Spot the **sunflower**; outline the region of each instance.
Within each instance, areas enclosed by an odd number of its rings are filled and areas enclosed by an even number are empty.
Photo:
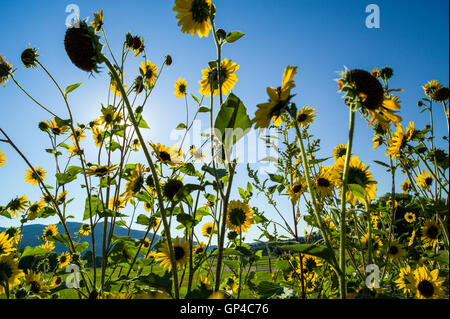
[[[340,145],[335,146],[332,152],[332,155],[336,160],[341,157],[346,155],[347,147],[347,146],[343,144],[338,144]]]
[[[175,83],[174,85],[175,89],[174,93],[177,98],[180,98],[185,97],[187,90],[187,84],[186,80],[180,77]]]
[[[209,32],[211,28],[210,21],[210,12],[213,6],[210,0],[175,0],[175,7],[173,7],[173,11],[177,12],[176,17],[179,21],[178,22],[178,26],[181,26],[181,31],[184,33],[189,33],[193,36],[197,33],[200,39],[202,36],[209,37]]]
[[[160,219],[154,216],[151,216],[149,219],[149,226],[154,229],[157,230],[159,229],[160,225]]]
[[[435,80],[431,80],[423,86],[422,87],[426,96],[430,98],[432,98],[434,92],[443,87],[443,85],[437,81]]]
[[[405,194],[409,192],[411,189],[411,187],[410,182],[408,178],[406,178],[403,183],[400,187],[401,188],[403,193]]]
[[[223,95],[227,95],[229,91],[233,88],[235,84],[238,80],[235,73],[239,68],[240,66],[230,60],[224,59],[220,64],[220,72],[221,90]],[[206,69],[202,70],[202,79],[199,83],[201,87],[198,91],[204,96],[210,96],[213,89],[214,89],[213,95],[219,95],[218,74],[217,66],[211,68],[209,65]]]
[[[1,234],[0,232],[0,255],[7,254],[9,254],[15,251],[16,249],[12,246],[14,246],[14,237],[10,237],[6,232],[2,232]]]
[[[63,280],[61,276],[55,276],[56,277],[53,277],[51,282],[49,286],[53,288],[58,286],[62,284]]]
[[[152,88],[155,84],[156,79],[158,71],[158,67],[148,60],[144,61],[146,62],[141,62],[140,67],[140,72],[148,86]]]
[[[110,88],[114,95],[120,97],[122,96],[122,92],[121,92],[119,84],[115,78],[113,77],[111,73],[109,73],[110,77],[111,77],[110,82]],[[120,72],[117,73],[117,74],[120,79],[122,86],[124,89],[128,86],[127,85],[123,83],[123,78],[124,74]]]
[[[79,141],[85,138],[85,135],[83,130],[79,128],[75,128],[77,129],[74,129],[74,133],[71,134],[70,137],[72,141],[75,141],[75,136],[76,138],[76,140]]]
[[[66,151],[66,152],[71,153],[70,157],[77,156],[75,155],[80,155],[84,152],[76,145],[69,145],[67,150]]]
[[[194,255],[200,255],[204,253],[206,248],[204,243],[200,242],[193,248],[193,251]]]
[[[119,165],[93,165],[86,169],[86,172],[87,176],[92,176],[103,177],[104,175],[109,174],[115,170],[116,170]]]
[[[416,215],[414,213],[410,212],[406,212],[404,216],[405,221],[409,223],[413,223],[416,219]]]
[[[96,127],[93,127],[92,131],[93,133],[93,138],[97,147],[99,147],[103,144],[104,136],[104,132]]]
[[[48,285],[41,276],[41,274],[40,273],[36,273],[29,269],[25,276],[25,284],[31,286],[30,288],[30,292],[35,296],[38,298],[42,298],[50,293]]]
[[[388,255],[391,260],[397,260],[401,258],[405,253],[405,251],[403,247],[396,241],[392,241],[387,249],[387,251]]]
[[[57,257],[58,265],[59,268],[63,268],[68,265],[70,264],[71,260],[71,256],[68,252],[64,252],[66,253],[63,253]]]
[[[97,33],[102,28],[103,24],[103,10],[99,11],[96,12],[98,13],[94,13],[94,21],[90,22],[90,23]]]
[[[376,134],[373,138],[372,140],[374,144],[372,148],[372,149],[376,150],[382,143],[383,142],[383,138],[378,134]]]
[[[408,126],[405,132],[401,123],[397,124],[397,130],[389,141],[388,143],[388,147],[386,152],[386,156],[399,156],[401,152],[401,150],[405,147],[407,142],[409,142],[414,134],[414,123],[415,122],[411,121]]]
[[[43,238],[46,239],[48,237],[56,236],[58,234],[58,230],[56,225],[52,224],[49,224],[43,231]]]
[[[178,237],[173,241],[174,256],[177,268],[183,269],[188,261],[189,257],[189,245],[185,238],[180,241]],[[167,268],[169,272],[172,270],[172,266],[170,258],[170,253],[167,241],[165,241],[162,245],[159,251],[156,255],[155,260],[160,262],[160,264],[163,268]]]
[[[429,172],[424,170],[421,170],[421,174],[414,178],[417,180],[416,184],[426,189],[427,189],[431,186],[433,182],[433,178]]]
[[[227,212],[227,216],[226,223],[229,229],[233,230],[239,233],[242,232],[247,232],[248,228],[250,228],[253,222],[251,218],[254,212],[249,205],[238,200],[233,200],[228,203]]]
[[[388,207],[392,207],[392,200],[388,200],[387,202],[386,200],[386,206]],[[393,204],[394,208],[396,208],[398,205],[398,203],[395,199]]]
[[[433,92],[432,99],[438,102],[444,102],[449,99],[449,88],[445,87],[441,87]],[[448,108],[447,111],[448,113]]]
[[[54,135],[60,135],[66,133],[69,129],[66,125],[59,126],[55,120],[50,120],[52,121],[44,121],[44,122],[47,126],[51,130]]]
[[[398,289],[402,290],[404,294],[411,292],[414,288],[415,279],[412,271],[410,266],[408,264],[405,268],[400,268],[399,278],[393,282],[397,283],[396,284]]]
[[[4,153],[0,150],[0,167],[3,166],[6,161],[6,157]]]
[[[18,280],[24,276],[22,269],[18,269],[18,259],[14,258],[13,254],[0,254],[0,273],[2,280],[0,283],[0,295],[5,293],[5,285],[8,284],[9,292],[16,286],[20,284],[20,280]]]
[[[296,181],[291,185],[287,185],[286,188],[292,202],[295,203],[299,200],[301,194],[305,192],[306,188],[306,183],[303,177],[298,177]]]
[[[314,122],[313,118],[318,114],[313,112],[316,111],[314,110],[316,109],[305,106],[300,110],[299,109],[297,116],[296,115],[296,120],[299,126],[304,127],[305,127]]]
[[[315,178],[314,183],[316,190],[320,197],[324,198],[325,197],[331,195],[332,191],[334,187],[334,183],[331,174],[331,168],[327,168],[322,165],[321,166],[319,172]]]
[[[434,221],[430,219],[425,222],[421,229],[421,239],[423,243],[423,248],[432,247],[434,248],[437,244],[439,240],[440,239],[438,239],[441,233],[441,229],[439,225]]]
[[[203,236],[208,237],[210,237],[217,233],[217,227],[213,224],[215,223],[209,222],[207,222],[203,225],[202,230]]]
[[[55,248],[55,244],[53,242],[45,241],[45,243],[39,246],[40,248],[45,249],[51,251],[53,251]]]
[[[138,138],[137,138],[133,139],[133,140],[131,144],[131,148],[135,151],[137,151],[141,146],[140,142]]]
[[[67,194],[68,196],[68,191],[65,190],[61,192],[58,196],[56,200],[58,204],[61,204],[65,202],[66,200]]]
[[[418,267],[414,272],[414,280],[415,278],[414,287],[414,291],[418,299],[438,299],[443,297],[444,293],[442,286],[443,281],[444,283],[444,278],[438,277],[439,269],[435,269],[430,272],[426,266]]]
[[[12,66],[6,59],[5,57],[2,58],[1,54],[0,56],[0,85],[3,84],[5,85],[8,80]]]
[[[139,192],[144,185],[145,180],[144,179],[144,168],[142,164],[138,163],[137,163],[135,167],[131,172],[131,176],[129,180],[127,182],[125,186],[125,193],[121,196],[125,196],[125,201],[128,201],[135,193]]]
[[[91,230],[91,229],[90,225],[86,224],[82,224],[78,232],[80,235],[84,236],[88,236],[90,234]]]
[[[372,237],[372,250],[374,253],[378,253],[380,250],[383,244],[380,238],[376,235],[372,234],[371,239]],[[361,240],[361,244],[363,249],[366,250],[368,250],[368,242],[369,236],[370,235],[366,234],[359,240]]]
[[[144,204],[144,208],[146,212],[151,212],[153,209],[153,203],[149,202],[145,202]]]
[[[273,121],[274,125],[278,126],[281,125],[281,114],[284,112],[291,97],[290,90],[296,86],[293,79],[297,72],[297,67],[291,66],[287,66],[284,72],[282,82],[282,86],[275,89],[272,87],[267,87],[266,91],[270,99],[269,102],[263,103],[257,105],[258,109],[255,113],[255,118],[251,120],[251,124],[256,123],[255,128],[266,128],[270,125],[270,121]]]
[[[45,202],[41,200],[38,203],[37,201],[31,205],[30,206],[28,209],[28,215],[31,221],[37,218],[39,214],[39,213],[45,206]]]
[[[30,168],[25,173],[25,180],[28,184],[35,185],[36,185],[41,181],[45,180],[46,172],[42,167],[34,167],[34,170]]]
[[[227,278],[226,281],[224,288],[227,291],[231,291],[236,294],[239,288],[239,279],[235,276],[231,276]]]
[[[199,275],[198,277],[198,281],[201,286],[203,285],[205,288],[209,289],[209,288],[211,284],[208,277],[203,275]]]
[[[375,192],[376,188],[375,184],[379,182],[372,180],[372,175],[367,167],[361,162],[357,156],[354,156],[350,161],[349,165],[348,180],[348,184],[355,184],[359,185],[364,188],[367,197],[370,201],[370,198],[376,198]],[[342,191],[343,172],[345,164],[345,156],[338,158],[333,166],[332,172],[334,180],[336,184],[340,189]],[[366,199],[355,194],[351,190],[347,190],[346,198],[348,202],[352,203],[352,205],[356,205],[357,199],[364,203]]]
[[[176,178],[172,178],[174,179],[169,179],[163,186],[163,193],[166,198],[170,201],[172,201],[174,197],[183,186],[183,182],[180,180]]]
[[[314,272],[315,269],[321,266],[322,266],[322,264],[319,258],[315,257],[316,256],[308,255],[305,254],[301,257],[303,258],[302,263],[303,267],[306,272]],[[297,260],[299,260],[298,256],[297,258],[296,256]]]
[[[103,113],[100,117],[100,122],[105,125],[105,129],[115,124],[117,124],[121,122],[123,117],[122,113],[117,113],[112,105],[107,106],[109,107],[102,107],[101,112]],[[100,141],[100,142],[103,141],[103,137]]]
[[[181,160],[182,152],[176,147],[169,148],[159,143],[156,145],[150,142],[150,146],[153,148],[154,152],[158,158],[162,163],[174,166],[178,165],[182,163]]]
[[[26,208],[27,206],[28,208],[28,200],[26,196],[24,194],[23,196],[15,198],[8,203],[7,207],[10,212],[12,217],[18,216],[18,212],[23,213]]]

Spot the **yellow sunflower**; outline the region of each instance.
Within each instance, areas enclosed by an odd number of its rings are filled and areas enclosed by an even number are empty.
[[[383,138],[378,134],[376,134],[373,138],[372,140],[374,144],[372,148],[372,149],[376,150],[382,143],[383,142]]]
[[[86,172],[87,176],[91,176],[102,177],[106,175],[111,173],[118,168],[119,165],[92,165],[86,169]]]
[[[120,97],[122,96],[122,94],[119,87],[119,83],[117,83],[116,79],[113,77],[111,73],[109,73],[110,77],[111,77],[110,84],[110,88],[114,95]],[[120,79],[122,83],[121,83],[124,89],[128,86],[127,85],[123,83],[123,78],[124,74],[120,72],[117,72],[117,74]]]
[[[184,237],[181,241],[178,237],[173,241],[174,255],[177,268],[183,269],[188,261],[189,257],[189,244]],[[156,255],[155,260],[159,262],[162,268],[168,269],[169,272],[172,271],[172,266],[170,258],[170,253],[167,241],[165,241],[160,248],[158,253]]]
[[[37,185],[41,179],[41,181],[45,180],[46,172],[42,167],[34,167],[34,170],[31,169],[31,168],[26,171],[25,174],[25,181],[29,184],[33,185]]]
[[[319,196],[323,198],[332,194],[332,191],[334,187],[334,184],[331,173],[331,168],[323,167],[325,166],[321,165],[319,172],[315,178],[314,183],[315,188]]]
[[[41,298],[46,296],[50,293],[48,285],[42,277],[41,279],[41,275],[40,273],[36,273],[29,269],[25,276],[25,283],[26,285],[30,285],[30,293],[31,293],[38,298]]]
[[[399,278],[393,282],[397,283],[396,284],[398,289],[402,290],[404,294],[411,292],[414,288],[415,279],[412,271],[410,266],[408,264],[405,268],[400,268]]]
[[[435,80],[431,80],[423,86],[422,87],[426,96],[430,98],[432,98],[435,91],[443,87],[443,85],[437,81]]]
[[[185,97],[187,90],[187,84],[186,80],[180,77],[175,83],[174,85],[175,89],[174,93],[177,98],[180,98]]]
[[[301,127],[305,127],[314,122],[314,118],[317,113],[314,113],[315,110],[316,109],[305,106],[300,110],[299,109],[297,116],[296,115],[296,120],[299,126]]]
[[[228,203],[227,212],[227,219],[226,221],[228,228],[239,233],[243,232],[247,232],[248,228],[250,228],[253,222],[251,218],[254,212],[249,205],[238,200],[233,200]]]
[[[433,182],[433,178],[429,172],[424,170],[421,170],[421,174],[414,178],[417,180],[416,184],[426,189],[427,189],[431,186]]]
[[[445,279],[440,277],[438,277],[439,273],[439,269],[435,269],[430,272],[426,266],[418,267],[414,272],[414,280],[415,278],[414,286],[414,290],[415,294],[418,299],[439,299],[444,296],[444,292],[442,288],[442,284]]]
[[[302,263],[303,267],[306,272],[314,272],[316,268],[317,268],[323,265],[322,264],[319,258],[316,257],[311,255],[303,254],[302,259],[303,257]],[[297,257],[296,258],[299,262],[299,257]],[[298,266],[300,266],[299,263]]]
[[[432,247],[434,248],[437,245],[439,241],[439,237],[441,233],[441,229],[439,225],[433,220],[430,219],[425,222],[421,229],[421,239],[423,243],[423,248]]]
[[[14,258],[13,254],[0,254],[0,274],[2,274],[2,280],[0,283],[0,295],[5,293],[5,285],[8,284],[9,292],[16,286],[20,284],[20,279],[24,277],[24,274],[22,270],[18,268],[18,259]]]
[[[405,221],[409,223],[413,223],[416,219],[416,215],[414,213],[410,212],[406,212],[404,216]]]
[[[50,120],[52,121],[46,121],[44,122],[52,132],[52,133],[56,135],[60,135],[65,133],[70,129],[66,126],[59,126],[55,120]]]
[[[7,254],[9,254],[15,251],[16,249],[12,246],[14,246],[14,237],[10,237],[6,232],[2,232],[1,234],[0,232],[0,255]]]
[[[137,138],[133,139],[133,140],[131,144],[131,148],[135,151],[137,151],[141,146],[140,142],[138,138]]]
[[[410,238],[408,243],[408,247],[412,246],[414,243],[416,232],[416,230],[413,230]]]
[[[5,57],[2,58],[1,54],[0,56],[0,85],[3,84],[5,85],[8,80],[12,66],[6,59]]]
[[[125,192],[122,196],[126,198],[123,200],[128,201],[135,193],[139,192],[144,185],[145,180],[144,179],[144,168],[142,164],[138,163],[137,163],[135,167],[131,172],[131,176],[129,180],[127,182],[125,186]]]
[[[337,160],[339,158],[346,155],[347,146],[343,144],[338,144],[340,145],[335,146],[332,152],[332,156]]]
[[[287,103],[291,96],[289,91],[296,86],[293,79],[297,72],[297,67],[291,66],[287,66],[284,72],[282,82],[282,86],[276,89],[272,87],[267,87],[266,91],[270,99],[269,102],[263,103],[257,105],[258,109],[255,113],[255,118],[251,120],[251,124],[256,123],[255,128],[266,128],[270,125],[270,121],[273,121],[274,125],[278,126],[281,125],[281,115],[285,109],[287,105]]]
[[[70,264],[71,260],[71,256],[68,252],[64,252],[66,253],[63,253],[57,257],[58,264],[58,268],[63,268],[68,265]]]
[[[58,196],[56,200],[58,204],[61,204],[65,202],[68,194],[68,191],[65,190],[61,192]]]
[[[6,157],[4,153],[0,150],[0,167],[3,166],[6,161]]]
[[[199,161],[203,160],[206,156],[207,155],[203,153],[201,149],[196,149],[195,146],[192,145],[189,151],[192,156],[194,161]]]
[[[94,21],[90,22],[90,23],[94,28],[96,32],[100,31],[103,25],[103,10],[99,11],[96,12],[98,13],[94,13]]]
[[[76,136],[76,140],[79,141],[85,138],[85,135],[83,130],[79,128],[75,128],[77,129],[74,129],[75,134],[75,138],[73,132],[70,136],[71,140],[74,141]]]
[[[403,193],[405,194],[409,192],[411,189],[411,187],[410,182],[408,178],[406,178],[403,183],[400,187],[401,188]]]
[[[375,254],[376,253],[380,252],[380,250],[383,244],[380,238],[376,235],[372,234],[371,239],[372,237],[372,242],[371,240],[372,246],[372,250]],[[370,235],[366,234],[361,238],[361,243],[362,247],[364,250],[368,250],[368,242],[369,236]]]
[[[96,127],[95,126],[92,130],[93,134],[93,138],[97,147],[99,147],[103,144],[104,136],[104,132],[98,128]]]
[[[145,61],[147,62],[141,62],[140,67],[140,72],[148,86],[153,87],[155,83],[158,72],[158,67],[148,60]]]
[[[56,236],[58,234],[58,230],[56,225],[52,224],[49,224],[43,231],[43,238],[46,239],[48,237]]]
[[[55,276],[54,278],[53,276],[51,283],[50,282],[50,287],[53,288],[58,286],[62,284],[63,280],[61,276]]]
[[[220,64],[220,72],[221,90],[223,95],[227,95],[229,91],[233,88],[238,79],[235,73],[239,68],[240,66],[230,60],[224,59]],[[202,79],[199,83],[201,87],[198,91],[204,96],[211,96],[211,90],[214,89],[213,95],[219,95],[218,74],[218,70],[216,65],[213,69],[209,65],[206,69],[202,70]]]
[[[88,236],[90,234],[91,230],[91,229],[90,225],[86,224],[82,224],[78,232],[80,235],[84,236]]]
[[[51,251],[53,251],[55,248],[55,244],[53,242],[45,241],[46,242],[38,247]]]
[[[367,167],[362,163],[356,155],[350,161],[349,165],[348,180],[348,184],[355,184],[359,185],[364,188],[366,195],[369,200],[372,198],[376,198],[376,193],[375,195],[376,188],[375,184],[379,182],[372,180],[372,175]],[[333,166],[332,172],[335,183],[340,189],[342,191],[343,172],[345,164],[345,156],[338,158]],[[351,190],[347,190],[346,199],[354,206],[357,202],[359,200],[364,203],[366,199],[362,197],[361,198],[358,194],[354,194]]]
[[[122,120],[123,118],[123,114],[121,113],[116,112],[113,106],[109,105],[108,107],[102,107],[101,112],[103,113],[100,117],[100,122],[107,128],[115,124],[119,124]],[[95,141],[96,139],[96,143],[98,146],[97,142],[101,143],[102,142],[104,137],[101,137],[98,141],[95,136],[94,137]],[[97,138],[99,138],[98,135]]]
[[[205,251],[206,248],[204,243],[200,242],[195,246],[194,246],[193,250],[193,254],[196,255],[202,255]]]
[[[180,148],[175,147],[169,148],[159,143],[156,145],[150,142],[149,145],[153,148],[154,152],[158,158],[162,163],[174,166],[181,164],[183,162],[181,161],[182,151],[178,149]]]
[[[23,196],[15,198],[8,203],[7,207],[10,212],[12,217],[18,216],[18,213],[23,213],[28,205],[28,200],[26,196],[24,194]]]
[[[39,214],[39,213],[45,206],[45,202],[41,200],[42,201],[37,202],[37,201],[31,205],[30,206],[28,209],[28,212],[27,212],[30,219],[31,220],[33,220],[37,218]]]
[[[298,201],[302,193],[306,192],[306,183],[303,177],[298,177],[296,181],[291,185],[287,185],[286,188],[292,202],[295,203]]]
[[[236,294],[239,288],[239,279],[235,276],[231,276],[227,278],[226,281],[224,288],[227,291],[231,291]]]
[[[414,133],[414,123],[415,122],[411,121],[408,126],[405,132],[401,123],[397,123],[397,130],[389,141],[386,153],[386,156],[399,156],[401,152],[401,151],[406,145],[406,143],[410,141]]]
[[[392,260],[397,260],[404,256],[405,252],[404,248],[396,241],[392,241],[390,244],[390,245],[387,250],[389,258]]]
[[[208,237],[210,237],[217,233],[217,226],[213,225],[215,224],[211,222],[207,222],[203,225],[202,230],[202,232],[203,236]]]
[[[75,155],[80,155],[82,154],[82,150],[76,145],[69,145],[67,150],[66,151],[66,152],[71,153],[70,157],[77,156]]]
[[[172,10],[176,12],[176,17],[179,21],[178,22],[178,26],[181,26],[181,31],[184,33],[189,33],[193,36],[197,33],[200,38],[204,36],[207,37],[209,36],[209,32],[211,28],[210,21],[210,13],[212,5],[211,0],[175,0],[175,5]]]

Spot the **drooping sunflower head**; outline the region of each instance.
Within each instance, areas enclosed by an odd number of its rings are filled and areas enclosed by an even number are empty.
[[[150,143],[150,145],[154,151],[154,152],[158,158],[162,163],[174,166],[181,164],[181,160],[182,152],[179,148],[175,146],[176,147],[169,148],[159,143],[156,145],[152,143]]]
[[[73,63],[82,70],[93,73],[98,73],[98,65],[103,62],[103,57],[101,52],[102,48],[102,45],[99,40],[100,37],[95,34],[95,28],[87,25],[85,21],[78,21],[77,25],[68,28],[65,35],[64,42],[66,52]]]
[[[50,120],[52,121],[46,121],[42,122],[45,123],[50,130],[51,130],[54,135],[60,135],[65,133],[70,129],[63,123],[59,123],[55,120]]]
[[[172,201],[174,197],[183,186],[183,182],[180,180],[176,178],[172,178],[174,179],[169,179],[163,186],[163,193],[166,198],[170,201]]]
[[[15,251],[16,249],[12,246],[14,246],[14,237],[10,236],[5,232],[1,232],[3,233],[0,233],[0,255],[5,254],[10,254],[10,253]]]
[[[189,244],[184,237],[181,240],[177,237],[173,242],[174,255],[177,268],[183,269],[188,261],[189,259]],[[158,253],[156,255],[155,260],[160,262],[161,267],[168,269],[169,272],[172,271],[172,266],[170,258],[170,253],[167,241],[161,245]]]
[[[332,155],[336,160],[341,157],[346,155],[347,147],[346,145],[342,144],[338,144],[338,145],[334,147],[332,154]]]
[[[86,170],[86,174],[89,176],[103,177],[104,176],[111,173],[118,168],[118,167],[117,163],[116,165],[93,165],[87,168]]]
[[[356,155],[350,161],[349,165],[348,180],[348,184],[358,185],[363,188],[366,194],[367,199],[375,198],[376,198],[375,190],[377,189],[375,185],[379,182],[373,180],[372,175],[369,169],[362,163]],[[342,188],[343,172],[345,164],[345,157],[338,158],[333,166],[332,173],[333,178],[337,186],[342,193]],[[346,198],[352,205],[356,205],[357,201],[359,200],[364,203],[366,199],[362,197],[360,193],[354,192],[350,189],[347,190]]]
[[[227,95],[233,88],[238,79],[235,72],[241,67],[231,60],[224,59],[220,64],[220,69],[217,68],[217,64],[208,67],[202,71],[202,79],[199,83],[201,87],[200,86],[199,92],[204,96],[210,96],[213,90],[213,95],[219,95],[219,85],[218,80],[220,71],[220,81],[221,91],[223,95]]]
[[[18,214],[18,212],[23,213],[26,207],[28,207],[28,202],[29,204],[27,197],[24,195],[20,197],[17,197],[9,202],[7,206],[8,209],[11,213],[12,217],[17,216]]]
[[[449,88],[447,87],[440,87],[433,92],[432,99],[438,102],[443,102],[449,99]]]
[[[37,50],[33,48],[28,48],[24,50],[21,55],[21,60],[25,67],[28,68],[32,67],[35,68],[36,66],[36,62],[37,58],[39,55],[37,54]]]
[[[65,190],[61,192],[56,199],[56,200],[59,205],[65,202],[67,198],[68,192],[69,191]]]
[[[217,226],[213,225],[215,224],[211,222],[207,222],[203,225],[202,230],[202,232],[203,236],[208,237],[210,237],[217,233]]]
[[[434,220],[428,219],[422,227],[421,230],[421,238],[423,245],[424,248],[431,247],[435,248],[439,241],[439,237],[441,233],[441,229],[439,225]]]
[[[32,185],[36,185],[41,181],[45,180],[46,172],[42,167],[34,167],[34,169],[28,169],[25,173],[25,181],[30,184]]]
[[[426,96],[430,98],[433,98],[433,94],[439,89],[443,87],[443,85],[436,80],[431,80],[423,86],[422,87]]]
[[[6,84],[7,81],[10,75],[10,72],[12,68],[12,65],[7,61],[6,61],[5,57],[2,58],[1,54],[0,56],[0,85],[2,84]]]
[[[432,185],[434,179],[433,178],[430,173],[430,172],[423,170],[422,170],[420,175],[419,173],[417,177],[414,178],[417,180],[416,184],[421,187],[427,189]]]
[[[200,38],[204,36],[207,37],[209,36],[209,32],[211,28],[210,19],[214,5],[212,5],[211,0],[175,0],[175,7],[173,7],[173,11],[177,12],[176,17],[179,21],[178,22],[178,26],[181,26],[181,31],[184,33],[189,33],[193,36],[197,33]]]
[[[10,291],[16,286],[20,284],[20,279],[24,277],[24,274],[22,270],[18,268],[18,259],[14,258],[14,254],[0,254],[0,273],[2,276],[2,281],[7,282]],[[0,284],[0,294],[5,294],[5,288],[3,284]]]
[[[41,200],[41,201],[33,203],[28,209],[28,215],[30,220],[33,220],[37,218],[39,214],[39,213],[45,206],[45,202]]]
[[[144,38],[140,38],[138,35],[134,36],[133,36],[129,33],[126,34],[125,44],[127,47],[128,48],[134,50],[134,56],[136,57],[141,53],[143,52],[145,48],[144,41],[145,40]]]
[[[175,81],[174,85],[175,89],[174,93],[177,98],[181,98],[185,96],[187,91],[187,84],[186,80],[180,77],[179,79]]]
[[[373,110],[377,109],[382,106],[384,98],[384,92],[383,87],[376,77],[375,77],[370,73],[364,70],[358,69],[354,69],[349,71],[346,75],[346,80],[353,84],[356,90],[360,97],[364,97],[362,102],[363,106],[369,110]]]
[[[435,299],[442,298],[444,292],[442,288],[442,284],[445,279],[438,277],[439,273],[439,269],[435,269],[430,272],[426,266],[423,266],[416,269],[413,274],[415,280],[414,284],[414,288],[415,294],[418,299]]]
[[[141,62],[140,67],[140,73],[143,77],[143,78],[146,83],[150,88],[154,86],[158,72],[158,67],[148,60],[144,61],[146,62]]]
[[[227,216],[226,223],[228,228],[235,231],[239,233],[246,232],[250,228],[253,221],[251,217],[255,213],[249,205],[238,200],[233,200],[229,202],[227,209]]]

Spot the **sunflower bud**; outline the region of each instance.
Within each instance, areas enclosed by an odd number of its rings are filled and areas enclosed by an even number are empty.
[[[24,50],[21,55],[21,59],[23,63],[26,68],[35,67],[36,67],[36,60],[39,55],[38,55],[36,50],[33,48],[28,48]]]
[[[220,42],[224,41],[226,37],[226,31],[222,29],[218,29],[216,32],[216,35],[219,41]]]
[[[422,101],[418,101],[417,104],[418,107],[422,107],[424,105]]]
[[[140,76],[137,76],[134,82],[134,89],[138,94],[142,92],[144,89],[144,83],[143,76],[139,75]]]
[[[232,231],[228,232],[227,236],[228,240],[232,241],[237,238],[238,234],[236,231]]]
[[[4,57],[3,59],[0,54],[0,85],[6,83],[10,74],[11,68],[12,70],[12,65],[7,61],[6,61]]]
[[[100,37],[96,35],[93,27],[87,25],[85,21],[80,21],[79,27],[71,27],[67,29],[64,41],[65,49],[71,61],[79,68],[88,72],[98,72],[98,64],[102,63],[103,57],[101,53],[102,46],[99,40]]]
[[[38,126],[41,131],[48,131],[46,130],[50,127],[43,121],[39,122]]]
[[[146,179],[146,182],[147,186],[151,187],[151,188],[155,186],[154,180],[152,176],[153,175],[148,175]]]
[[[143,106],[138,106],[137,108],[136,106],[135,113],[137,114],[141,114],[143,110]]]
[[[171,56],[169,54],[168,56],[167,54],[166,59],[165,61],[167,66],[170,66],[171,65],[173,61]]]
[[[380,70],[380,74],[379,72],[381,78],[386,81],[387,80],[389,80],[393,75],[393,69],[389,67],[384,67]]]
[[[181,180],[175,179],[169,179],[163,187],[163,191],[164,195],[167,199],[171,201],[177,193],[183,186],[183,182]]]

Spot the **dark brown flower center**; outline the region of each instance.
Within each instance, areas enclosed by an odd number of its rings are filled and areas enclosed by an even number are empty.
[[[179,261],[180,260],[185,256],[185,252],[184,248],[179,246],[175,246],[174,248],[175,260]]]
[[[30,292],[31,291],[33,293],[37,294],[41,291],[41,287],[40,283],[36,281],[32,281],[31,284]]]
[[[296,185],[292,188],[292,190],[294,193],[299,193],[302,189],[302,185],[300,184]]]
[[[423,281],[420,281],[417,287],[421,295],[427,298],[429,298],[433,296],[434,292],[434,286],[430,281],[426,280],[421,280]]]
[[[396,255],[399,251],[398,247],[396,246],[393,246],[389,247],[389,254],[392,255]]]
[[[434,180],[430,177],[426,177],[428,178],[425,178],[425,183],[427,186],[431,186],[431,185],[433,181]]]
[[[194,0],[191,7],[192,19],[196,22],[201,23],[206,21],[209,17],[209,7],[208,3],[204,0]]]
[[[428,238],[433,239],[437,239],[439,232],[439,231],[436,226],[430,226],[427,230],[426,234]]]
[[[242,209],[238,208],[235,208],[230,211],[229,216],[230,222],[232,225],[239,226],[243,225],[246,219],[246,215],[244,211]]]
[[[297,116],[297,120],[300,124],[301,123],[307,120],[308,119],[308,115],[304,113],[302,113]]]
[[[160,159],[164,162],[169,162],[171,161],[171,157],[169,153],[164,151],[160,152],[159,155]]]
[[[324,178],[320,177],[322,178],[318,178],[317,182],[318,186],[323,187],[329,187],[330,185],[330,181],[328,179]]]

